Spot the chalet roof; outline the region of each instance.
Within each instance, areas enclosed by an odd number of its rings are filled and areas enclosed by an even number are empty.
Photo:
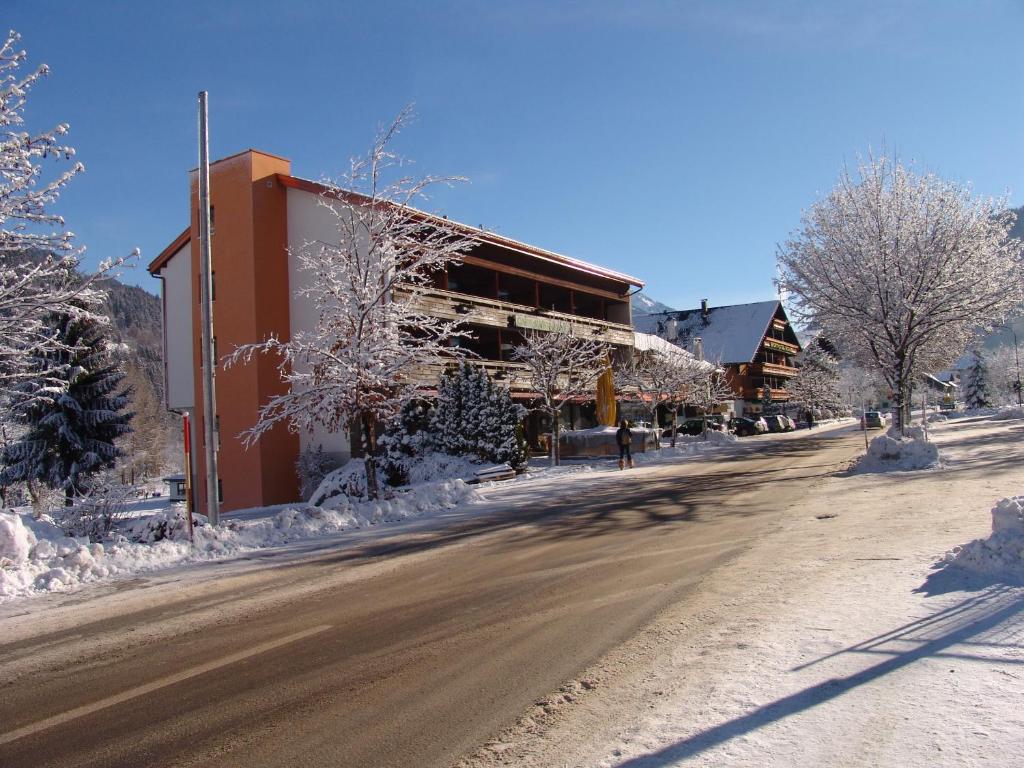
[[[670,319],[677,320],[677,337],[673,342],[693,353],[695,349],[694,339],[701,338],[704,358],[717,361],[723,364],[752,362],[780,305],[779,300],[708,308],[706,319],[701,308],[637,316],[634,321],[636,331],[656,334],[666,338]]]

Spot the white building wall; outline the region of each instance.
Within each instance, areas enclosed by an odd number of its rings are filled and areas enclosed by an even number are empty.
[[[315,326],[317,318],[315,308],[309,300],[298,297],[297,292],[301,287],[309,283],[309,276],[299,269],[298,261],[295,256],[306,243],[318,241],[337,242],[338,238],[336,219],[327,209],[320,205],[316,194],[296,189],[288,189],[287,196],[289,256],[288,261],[290,296],[290,325],[292,332],[311,329]],[[347,431],[331,433],[318,426],[312,433],[303,432],[299,435],[301,449],[319,446],[340,465],[351,457],[349,437]]]
[[[194,407],[193,335],[193,282],[190,244],[186,244],[174,254],[160,271],[163,287],[165,343],[164,349],[166,405],[172,409],[184,409]]]

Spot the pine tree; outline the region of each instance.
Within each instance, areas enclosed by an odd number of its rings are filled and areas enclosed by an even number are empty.
[[[967,376],[965,395],[965,401],[968,408],[978,408],[989,407],[991,403],[988,390],[988,372],[986,363],[980,349],[975,349],[972,353],[972,360]]]
[[[437,449],[443,453],[475,457],[483,461],[507,463],[514,467],[522,466],[526,458],[526,445],[521,430],[517,430],[525,414],[523,407],[514,403],[508,390],[495,384],[484,368],[463,361],[443,374],[438,389],[437,405],[431,418],[432,439]]]
[[[764,385],[762,389],[762,397],[761,399],[762,415],[769,415],[773,409],[773,400],[771,388],[767,385]]]
[[[0,482],[39,482],[53,489],[62,489],[68,500],[89,490],[91,478],[99,472],[111,468],[122,452],[114,442],[129,432],[132,414],[126,411],[131,393],[121,387],[125,376],[114,361],[100,325],[90,320],[63,315],[54,319],[51,331],[60,343],[55,351],[40,355],[32,363],[33,367],[47,372],[47,376],[29,380],[20,388],[21,406],[15,408],[14,417],[25,429],[24,435],[3,450]]]

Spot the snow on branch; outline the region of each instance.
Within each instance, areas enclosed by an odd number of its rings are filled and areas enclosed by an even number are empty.
[[[29,378],[46,380],[47,372],[27,368],[28,352],[38,357],[67,350],[52,329],[53,317],[62,317],[103,322],[97,310],[104,297],[100,279],[126,262],[127,258],[104,262],[95,274],[85,277],[77,270],[82,249],[74,247],[73,234],[65,228],[63,218],[49,210],[67,184],[85,168],[76,161],[46,181],[42,162],[49,159],[71,163],[76,152],[63,141],[69,127],[65,123],[38,134],[25,130],[24,110],[31,88],[49,72],[44,64],[28,74],[21,73],[27,54],[17,48],[21,36],[11,31],[0,48],[0,396],[7,396]],[[45,397],[48,386],[36,387]]]
[[[469,334],[456,322],[425,313],[420,298],[438,271],[461,259],[476,243],[440,217],[426,216],[411,205],[426,198],[432,187],[460,182],[460,177],[412,176],[399,172],[406,163],[390,149],[391,142],[412,116],[407,107],[390,126],[380,131],[368,153],[351,160],[348,172],[339,181],[327,183],[318,203],[329,212],[335,234],[328,242],[310,241],[291,253],[305,278],[295,293],[316,308],[315,327],[295,332],[287,341],[272,338],[239,346],[225,359],[228,365],[247,362],[256,354],[277,355],[280,374],[289,391],[272,397],[261,407],[257,422],[242,434],[248,446],[279,423],[294,431],[304,431],[318,425],[335,432],[355,427],[363,430],[365,450],[370,458],[376,451],[376,426],[391,419],[422,386],[435,384],[440,363],[466,355],[458,343]]]
[[[908,415],[911,382],[921,373],[941,369],[960,356],[979,330],[1001,321],[1024,301],[1021,241],[1007,237],[1014,218],[1003,199],[975,198],[968,187],[908,169],[897,160],[869,156],[854,173],[844,169],[834,190],[804,213],[800,228],[779,248],[780,288],[789,294],[795,316],[837,342],[843,355],[869,369],[879,370],[894,393],[904,421]]]

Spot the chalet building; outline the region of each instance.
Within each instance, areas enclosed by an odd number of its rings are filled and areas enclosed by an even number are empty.
[[[261,341],[272,335],[287,339],[293,331],[314,327],[314,309],[294,294],[306,278],[289,252],[297,252],[306,242],[336,238],[334,218],[318,201],[325,187],[291,175],[289,160],[251,149],[211,164],[212,247],[214,347],[222,356],[241,344]],[[526,329],[557,330],[607,341],[622,355],[635,345],[629,296],[643,285],[635,278],[472,227],[456,225],[478,243],[460,264],[452,265],[423,297],[424,309],[440,317],[463,319],[476,337],[466,343],[496,379],[502,380],[521,400],[534,397],[511,353]],[[260,356],[247,365],[215,369],[220,490],[224,511],[294,501],[299,497],[294,463],[302,447],[320,445],[340,463],[351,454],[348,435],[319,433],[295,435],[278,426],[246,451],[237,436],[256,422],[259,407],[285,388],[272,357]],[[194,499],[205,499],[204,477],[199,268],[198,174],[191,172],[190,224],[149,266],[150,273],[162,280],[167,407],[191,415]]]
[[[798,372],[793,359],[802,349],[779,300],[709,308],[707,300],[703,300],[699,309],[672,311],[638,316],[635,320],[637,330],[657,335],[706,360],[721,364],[738,397],[734,404],[736,415],[759,413],[765,386],[770,389],[773,402],[789,401],[787,382]]]

